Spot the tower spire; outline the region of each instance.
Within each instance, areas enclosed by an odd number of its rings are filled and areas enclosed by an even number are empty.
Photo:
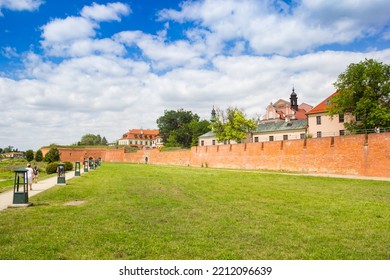
[[[291,96],[290,94],[290,98],[291,108],[296,111],[298,110],[298,104],[297,100],[298,98],[296,93],[295,92],[294,86],[293,85]]]

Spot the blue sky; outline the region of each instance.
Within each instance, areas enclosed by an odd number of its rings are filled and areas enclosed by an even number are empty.
[[[243,109],[249,117],[261,117],[267,105],[281,98],[288,100],[293,85],[298,95],[298,102],[315,105],[334,92],[333,84],[350,63],[356,63],[369,57],[390,64],[390,7],[387,0],[318,0],[314,1],[250,0],[161,1],[153,0],[102,1],[72,0],[62,1],[44,0],[0,0],[0,105],[0,147],[13,146],[21,150],[34,149],[50,144],[72,144],[88,133],[99,134],[114,142],[130,128],[157,128],[156,119],[167,110],[185,109],[197,113],[202,119],[208,119],[213,106],[223,109],[233,105]]]

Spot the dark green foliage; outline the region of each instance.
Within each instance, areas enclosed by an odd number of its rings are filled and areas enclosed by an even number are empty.
[[[58,162],[53,162],[49,163],[46,167],[46,173],[48,174],[52,174],[57,172]]]
[[[89,134],[85,134],[78,143],[79,146],[86,146],[103,145],[107,145],[108,143],[108,142],[104,136],[103,138],[98,134],[99,135]]]
[[[25,157],[28,162],[31,162],[34,158],[34,154],[33,150],[27,150],[25,153]]]
[[[372,129],[376,127],[390,127],[390,66],[371,59],[366,60],[356,64],[350,64],[345,72],[339,75],[338,79],[334,84],[339,94],[333,97],[329,109],[329,115],[349,113],[360,118],[360,121],[352,121],[345,126],[350,130],[359,129]]]
[[[43,160],[43,155],[41,150],[38,150],[35,154],[35,161],[40,162]]]
[[[55,147],[51,147],[48,153],[45,155],[44,160],[46,162],[50,163],[58,161],[60,161],[60,157],[59,150]]]
[[[68,171],[74,170],[73,169],[73,163],[69,162],[70,161],[66,161],[64,162],[65,166],[65,170]]]
[[[160,135],[163,139],[165,147],[172,147],[177,146],[187,148],[191,147],[195,142],[197,145],[197,138],[208,131],[208,121],[199,121],[199,116],[196,114],[194,114],[190,111],[185,111],[182,108],[176,111],[170,110],[171,111],[165,110],[164,115],[157,119],[157,123],[159,130]],[[205,125],[207,122],[207,126]]]

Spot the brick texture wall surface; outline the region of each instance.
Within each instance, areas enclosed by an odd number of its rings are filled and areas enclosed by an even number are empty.
[[[379,133],[381,134],[358,135],[352,135],[337,137],[316,138],[312,139],[239,144],[215,146],[200,146],[194,147],[190,150],[184,150],[164,152],[155,149],[147,150],[140,150],[135,153],[125,153],[124,149],[106,150],[104,148],[72,149],[59,148],[61,153],[61,160],[66,161],[82,160],[85,155],[93,157],[101,157],[104,161],[115,162],[123,162],[189,166],[225,168],[280,170],[319,173],[386,177],[390,177],[390,133]]]

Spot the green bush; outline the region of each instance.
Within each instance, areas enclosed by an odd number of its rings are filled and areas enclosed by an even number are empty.
[[[41,162],[43,159],[43,155],[41,150],[38,150],[35,154],[35,159],[37,162]]]
[[[49,163],[46,167],[46,173],[48,174],[52,174],[57,172],[58,162],[51,162],[53,163]]]
[[[65,171],[69,171],[73,170],[73,163],[69,162],[70,161],[66,161],[64,162],[65,166]]]
[[[28,162],[31,162],[34,158],[34,152],[31,150],[27,150],[25,154],[25,157]]]

